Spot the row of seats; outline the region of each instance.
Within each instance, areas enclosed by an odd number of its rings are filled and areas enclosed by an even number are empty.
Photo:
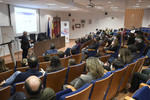
[[[97,80],[91,82],[91,84],[87,84],[82,87],[79,89],[73,92],[71,92],[69,93],[70,90],[65,90],[58,93],[57,94],[57,99],[60,100],[89,100],[87,99],[94,100],[109,100],[113,98],[116,94],[119,90],[120,91],[125,88],[126,84],[131,81],[132,77],[135,72],[140,71],[141,68],[144,62],[145,58],[146,57],[142,57],[136,60],[132,63],[125,66],[124,68],[120,69],[110,72],[106,73],[103,77]]]

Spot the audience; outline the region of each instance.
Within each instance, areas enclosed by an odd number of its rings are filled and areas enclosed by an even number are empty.
[[[94,80],[97,79],[101,78],[104,74],[104,70],[103,65],[102,65],[100,60],[98,58],[92,57],[90,57],[86,59],[86,68],[87,74],[83,75],[85,74],[79,75],[81,76],[75,79],[71,82],[70,83],[69,87],[71,85],[72,86],[76,89],[78,89],[87,83],[89,83]],[[64,88],[68,87],[68,85],[64,85],[63,88],[66,89]]]
[[[116,60],[115,59],[110,67],[111,71],[116,70],[120,68],[123,68],[124,66],[124,64],[120,61]]]
[[[112,42],[110,46],[111,47],[105,47],[106,50],[112,51],[116,51],[118,49],[119,45],[118,39],[116,37]]]
[[[119,51],[119,52],[117,60],[121,61],[124,65],[127,64],[131,63],[133,60],[131,54],[131,53],[128,48],[121,48]]]
[[[58,54],[59,58],[64,58],[64,52],[63,51],[59,51]]]
[[[52,57],[50,66],[47,67],[46,70],[47,73],[52,72],[59,70],[63,68],[60,61],[59,57],[55,55],[55,56]]]
[[[50,54],[45,54],[44,57],[44,61],[46,62],[51,60],[51,58]]]
[[[9,78],[5,81],[4,79],[3,83],[2,81],[0,85],[3,86],[11,85],[15,83],[24,81],[29,77],[33,75],[38,76],[38,77],[43,75],[41,72],[37,71],[38,60],[36,56],[32,56],[28,58],[28,64],[30,68],[30,69],[27,70],[27,72],[23,72],[17,71]]]
[[[9,69],[7,66],[6,68],[5,61],[4,59],[0,57],[0,73],[3,72],[10,70]]]
[[[23,90],[24,88],[26,92],[28,95],[29,96],[24,96],[26,95],[22,92],[18,92],[16,93],[10,98],[7,100],[56,100],[56,96],[54,90],[48,87],[44,89],[43,90],[42,82],[38,77],[34,76],[31,76],[27,78],[25,82],[25,84]]]
[[[134,60],[140,57],[140,56],[137,51],[137,47],[136,46],[132,44],[133,45],[129,45],[128,48],[131,52],[132,59]]]
[[[68,64],[69,66],[76,65],[76,60],[74,59],[69,59]]]
[[[44,53],[47,54],[54,54],[58,52],[56,48],[55,50],[55,45],[56,44],[52,43],[50,45],[50,50],[48,50]]]
[[[23,58],[21,62],[21,66],[23,67],[27,67],[28,65],[28,63],[27,58]]]

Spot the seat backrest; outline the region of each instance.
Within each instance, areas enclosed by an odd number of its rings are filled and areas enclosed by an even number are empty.
[[[85,66],[85,62],[83,62],[83,63],[72,66],[71,65],[68,69],[67,78],[67,85],[69,83],[76,78],[81,75],[84,71]]]
[[[16,67],[19,68],[17,67],[22,67],[21,62],[21,60],[17,60],[19,61],[16,61]]]
[[[106,63],[111,55],[112,54],[107,54],[109,55],[102,56],[99,58],[101,62],[102,61],[104,63]]]
[[[115,71],[111,82],[108,90],[105,96],[105,100],[109,100],[113,97],[114,97],[117,92],[123,77],[127,68],[127,65],[125,68]]]
[[[123,90],[126,86],[126,85],[128,82],[128,81],[130,78],[132,74],[134,67],[135,66],[137,62],[136,62],[129,64],[124,77],[120,87],[119,90],[119,91]]]
[[[71,58],[76,60],[76,64],[80,64],[82,59],[82,54],[84,53],[78,53],[80,54],[72,55]]]
[[[15,65],[13,61],[5,64],[9,69],[14,69],[15,67]]]
[[[46,81],[45,84],[46,82],[46,87],[51,87],[55,92],[56,93],[62,90],[62,86],[64,85],[66,77],[67,72],[67,68],[65,68],[61,70],[54,72],[48,73],[47,72],[45,76],[46,76],[44,80]]]
[[[13,69],[0,73],[0,82],[7,79],[8,78],[14,73]]]
[[[48,62],[43,62],[39,63],[39,72],[41,69],[42,68],[45,72],[47,67],[50,66],[51,61],[50,63],[50,61]]]
[[[145,86],[139,89],[133,94],[132,98],[134,98],[136,100],[149,100],[150,98],[150,88],[147,86]]]
[[[53,53],[55,54],[50,54],[51,57],[55,55],[58,55],[58,53]]]
[[[11,91],[10,86],[6,86],[8,87],[1,88],[0,91],[0,100],[8,100],[8,97],[9,99],[11,95]]]
[[[136,71],[137,73],[142,67],[145,60],[145,57],[140,58],[138,59],[136,64],[134,68],[133,75]]]
[[[45,62],[44,57],[45,56],[39,56],[37,57],[39,62]]]
[[[89,96],[92,86],[92,84],[87,84],[85,85],[79,89],[71,93],[68,93],[70,94],[64,97],[66,98],[62,100],[88,100]]]
[[[27,70],[28,69],[29,69],[28,65],[27,67],[20,67],[15,70],[17,71],[26,72]]]
[[[110,83],[113,76],[113,74],[110,74],[109,76],[103,79],[102,79],[95,81],[94,85],[93,86],[92,92],[90,98],[90,100],[103,100],[104,97]]]
[[[64,58],[60,58],[61,63],[62,67],[66,67],[64,68],[68,67],[68,62],[70,58],[70,56]]]

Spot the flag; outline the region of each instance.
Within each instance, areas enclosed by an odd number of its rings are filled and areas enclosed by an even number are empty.
[[[49,25],[50,17],[48,19],[47,31],[47,34],[49,38],[50,36],[50,29]]]
[[[54,29],[54,22],[52,20],[52,38],[55,38]]]

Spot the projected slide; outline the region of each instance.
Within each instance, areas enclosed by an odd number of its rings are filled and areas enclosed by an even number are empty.
[[[37,23],[36,14],[36,10],[32,9],[28,9],[24,8],[15,7],[15,14],[16,28],[16,32],[17,34],[22,33],[24,32],[22,31],[33,32],[37,32]]]

